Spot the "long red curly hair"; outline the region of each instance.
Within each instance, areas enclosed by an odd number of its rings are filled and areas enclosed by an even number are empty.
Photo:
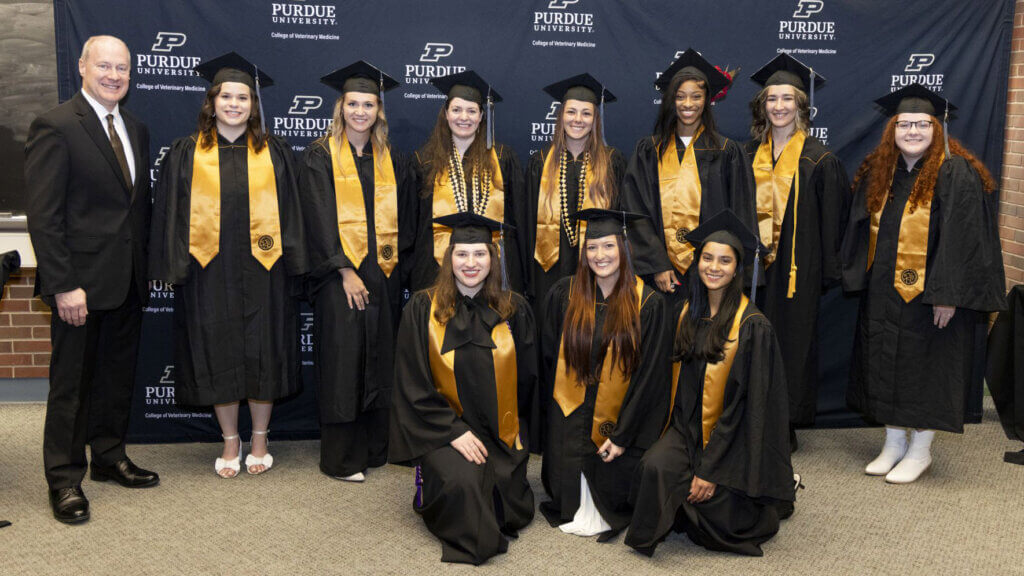
[[[853,189],[856,190],[861,180],[868,178],[866,200],[868,211],[874,213],[882,206],[888,196],[900,152],[895,143],[895,128],[898,116],[892,117],[887,124],[879,144],[865,159],[858,169],[853,182]],[[914,184],[909,200],[912,210],[922,203],[930,200],[933,193],[939,170],[944,160],[943,128],[939,120],[932,115],[933,129],[933,136],[919,174]],[[996,183],[988,170],[980,160],[957,140],[950,136],[949,143],[950,153],[965,158],[978,174],[986,192],[991,193],[996,187]]]

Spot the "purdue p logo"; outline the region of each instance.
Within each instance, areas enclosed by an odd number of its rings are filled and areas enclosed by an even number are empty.
[[[452,44],[446,43],[439,43],[429,42],[425,44],[424,51],[420,58],[420,62],[437,62],[441,58],[449,56],[452,54],[454,49]]]
[[[551,0],[548,5],[548,9],[555,10],[562,10],[566,9],[570,5],[575,4],[579,2],[579,0]]]
[[[919,72],[932,65],[935,59],[935,55],[930,53],[916,53],[910,55],[907,66],[905,68],[905,72]]]
[[[294,95],[292,105],[288,111],[288,114],[297,115],[307,115],[310,111],[318,109],[322,104],[322,99],[320,96],[312,95]]]
[[[797,9],[793,14],[793,18],[806,19],[815,14],[821,12],[824,6],[823,0],[799,0]]]
[[[176,32],[166,32],[162,31],[157,34],[155,43],[151,46],[151,51],[156,52],[169,52],[173,49],[185,45],[187,38],[187,34]]]

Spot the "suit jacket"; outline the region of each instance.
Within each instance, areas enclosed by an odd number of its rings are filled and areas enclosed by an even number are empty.
[[[25,173],[28,196],[28,226],[37,262],[35,292],[51,307],[55,306],[54,295],[81,287],[86,291],[88,310],[106,310],[116,308],[124,302],[131,282],[135,282],[138,295],[144,304],[148,299],[146,276],[151,199],[149,171],[149,135],[147,127],[124,108],[120,109],[134,156],[135,176],[132,188],[125,183],[105,128],[80,91],[70,100],[37,117],[31,124],[26,145]]]

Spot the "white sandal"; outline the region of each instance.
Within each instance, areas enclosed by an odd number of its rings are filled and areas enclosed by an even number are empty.
[[[221,436],[225,441],[239,439],[239,444],[238,453],[235,458],[229,460],[219,457],[215,460],[215,471],[218,476],[223,479],[228,479],[236,477],[240,470],[240,462],[242,450],[242,443],[238,434],[230,436]],[[221,474],[225,470],[230,470],[234,472],[232,475],[228,476]]]
[[[255,457],[251,452],[246,456],[245,463],[247,473],[251,475],[258,475],[269,471],[273,465],[273,457],[269,452],[262,457]],[[269,428],[268,430],[260,431],[253,430],[252,433],[254,435],[258,434],[265,435],[269,434]],[[264,470],[257,472],[253,472],[252,468],[256,466],[263,466]],[[269,441],[267,441],[267,445],[269,448]]]

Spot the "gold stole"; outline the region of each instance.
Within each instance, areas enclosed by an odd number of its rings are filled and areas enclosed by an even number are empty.
[[[435,178],[432,205],[432,217],[436,218],[458,212],[454,188],[447,168]],[[497,154],[496,147],[490,150],[491,163],[495,170],[491,177],[492,185],[486,210],[482,215],[500,222],[504,222],[504,185]],[[451,228],[433,223],[433,237],[434,245],[433,254],[436,262],[440,267],[444,253],[448,246],[451,233]],[[500,232],[493,232],[495,240],[500,236]],[[473,211],[477,213],[478,208],[474,206]],[[472,193],[467,188],[467,196]],[[467,207],[470,202],[467,197]]]
[[[622,404],[631,380],[624,375],[619,362],[611,362],[611,345],[606,352],[600,376],[594,410],[591,432],[591,439],[598,449],[614,430]],[[564,336],[559,351],[556,370],[553,396],[565,417],[573,413],[585,400],[586,388],[572,369],[566,365],[564,354]],[[642,305],[642,296],[644,285],[640,278],[636,278],[636,290],[638,302],[638,310]]]
[[[517,385],[518,385],[515,343],[508,322],[502,321],[496,324],[492,330],[491,335],[496,347],[492,350],[497,398],[499,437],[509,447],[522,448],[519,436]],[[436,389],[446,399],[457,416],[461,417],[463,410],[458,394],[454,371],[455,349],[442,354],[441,350],[444,342],[446,326],[439,323],[435,317],[436,299],[432,294],[428,328],[429,352],[429,363]]]
[[[559,182],[553,181],[548,176],[555,153],[550,148],[543,165],[538,199],[536,242],[534,257],[546,273],[558,261],[560,248],[561,204]],[[593,180],[593,171],[588,166],[585,176],[585,187],[588,192],[592,190]],[[582,206],[577,206],[577,211],[597,207],[592,201],[589,193],[584,196],[584,202]],[[586,231],[586,221],[579,221],[579,230],[578,239],[584,239]],[[559,204],[557,209],[553,207],[551,200],[559,198]]]
[[[777,163],[773,165],[773,144],[770,134],[767,142],[763,142],[759,147],[753,162],[753,167],[756,186],[757,216],[761,242],[770,249],[764,257],[765,268],[769,267],[776,259],[779,240],[791,187],[794,191],[793,230],[788,281],[787,298],[794,298],[796,287],[797,269],[795,255],[799,196],[800,192],[798,172],[800,158],[806,135],[803,131],[797,130],[784,147]]]
[[[332,162],[339,235],[343,249],[356,269],[361,265],[368,252],[367,219],[362,189],[352,152],[344,133],[340,136],[345,145],[339,147],[334,137],[328,137]],[[397,186],[390,152],[387,148],[382,151],[373,146],[375,236],[378,248],[377,263],[388,278],[397,263],[397,240],[398,234],[397,211]]]
[[[216,131],[212,135],[214,145],[206,150],[199,144],[197,136],[193,160],[193,169],[190,195],[189,252],[203,268],[219,253],[221,202],[219,152]],[[251,250],[252,255],[269,271],[282,254],[281,231],[275,174],[268,143],[259,153],[255,152],[250,138],[247,147],[247,161],[249,221]]]
[[[725,389],[738,346],[739,333],[743,319],[743,315],[749,303],[747,296],[742,296],[741,302],[736,312],[729,332],[727,341],[723,347],[724,359],[716,364],[706,364],[703,390],[701,419],[702,423],[702,434],[703,448],[706,446],[724,408],[724,401]],[[673,362],[672,378],[673,384],[671,389],[669,415],[670,420],[675,400],[681,369],[681,362]],[[684,319],[689,307],[689,301],[684,306],[677,325],[677,333]]]
[[[899,232],[893,286],[907,304],[923,292],[926,272],[928,238],[931,209],[931,198],[927,198],[914,208],[908,199],[904,209]],[[871,269],[874,259],[878,232],[881,216],[888,202],[883,202],[881,207],[871,215],[867,269]]]
[[[685,236],[699,225],[702,192],[694,149],[698,139],[704,130],[702,125],[685,150],[682,162],[678,160],[676,141],[674,136],[659,161],[659,186],[664,234],[667,250],[671,263],[680,274],[685,274],[692,262],[694,247],[685,240]]]

